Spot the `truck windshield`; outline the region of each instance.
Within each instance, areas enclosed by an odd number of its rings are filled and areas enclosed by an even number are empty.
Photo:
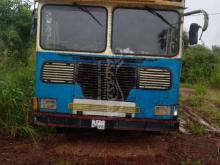
[[[107,23],[107,10],[101,7],[81,6],[54,5],[47,5],[42,8],[41,21],[41,47],[45,49],[55,50],[70,51],[96,52],[102,52],[106,49]]]
[[[158,13],[157,15],[153,14],[152,10],[140,9],[120,8],[114,9],[113,18],[113,28],[112,49],[115,54],[125,54],[144,55],[167,56],[173,56],[177,55],[179,50],[180,30],[180,17],[178,13],[174,11],[160,10],[155,10],[156,13]]]

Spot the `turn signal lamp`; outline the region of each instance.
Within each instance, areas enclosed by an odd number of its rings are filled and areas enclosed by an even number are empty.
[[[35,113],[38,109],[38,101],[37,97],[34,97],[33,100],[33,110]]]

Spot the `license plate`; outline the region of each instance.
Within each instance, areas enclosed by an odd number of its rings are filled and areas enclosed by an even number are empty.
[[[91,125],[92,128],[96,128],[100,130],[105,130],[105,120],[92,120]]]

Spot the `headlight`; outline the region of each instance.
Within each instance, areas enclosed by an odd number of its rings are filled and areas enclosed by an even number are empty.
[[[56,110],[57,109],[56,100],[57,99],[40,99],[40,109],[52,110]]]
[[[156,106],[155,109],[155,113],[154,111],[155,115],[160,116],[171,116],[172,115],[176,117],[178,116],[178,106]]]
[[[173,112],[172,110],[173,116],[177,117],[178,116],[179,106],[173,106]]]

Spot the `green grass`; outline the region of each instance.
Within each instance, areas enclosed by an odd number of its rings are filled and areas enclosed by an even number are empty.
[[[219,128],[220,126],[220,112],[217,112],[220,110],[212,109],[211,108],[207,106],[204,106],[200,108],[199,111],[209,122],[212,126],[217,127]]]
[[[205,135],[208,133],[206,129],[207,128],[205,128],[198,123],[192,122],[188,124],[189,129],[191,130],[193,134],[198,135],[200,136]]]
[[[194,86],[193,87],[193,95],[192,95],[188,97],[184,99],[186,100],[184,100],[186,103],[187,104],[194,107],[201,107],[203,104],[205,96],[207,92],[207,87],[203,85],[199,84]]]
[[[29,61],[28,65],[21,64],[11,65],[10,62],[1,65],[0,76],[0,124],[1,132],[5,134],[9,135],[13,137],[20,136],[24,136],[28,135],[33,137],[37,133],[34,129],[30,124],[32,117],[31,104],[34,91],[34,60],[32,57]]]
[[[73,163],[67,160],[63,159],[59,158],[61,159],[58,159],[55,163],[55,165],[72,165]]]
[[[220,70],[219,68],[215,75],[214,74],[210,81],[210,86],[214,89],[220,89]]]
[[[193,87],[191,86],[193,89],[193,94],[189,96],[183,96],[181,99],[181,105],[182,107],[185,105],[192,107],[193,110],[208,121],[211,125],[215,127],[220,128],[220,90],[216,89],[211,89],[206,86],[202,85],[194,85]],[[190,124],[189,128],[196,134],[201,134],[204,132],[202,127],[199,125],[195,123],[190,123],[189,126]]]
[[[189,47],[183,50],[183,60],[182,79],[181,77],[182,83],[189,84],[202,84],[215,89],[220,89],[220,48],[216,46],[211,49],[208,48],[204,46],[198,45],[194,47]]]
[[[186,161],[182,161],[181,160],[180,165],[201,165],[201,161],[199,160],[195,161],[191,161],[191,162]]]
[[[203,102],[203,103],[199,109],[198,110],[201,114],[207,118],[212,125],[216,127],[220,127],[220,105],[220,90],[209,90],[205,96]]]

